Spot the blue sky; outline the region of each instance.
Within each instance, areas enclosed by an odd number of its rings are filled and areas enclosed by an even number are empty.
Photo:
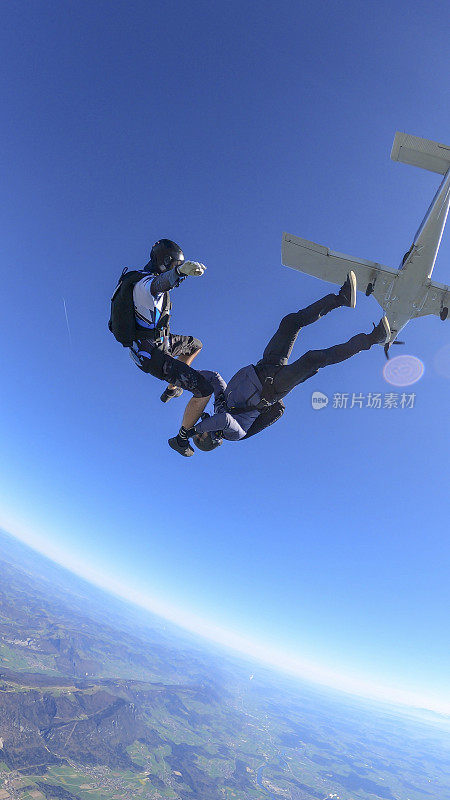
[[[280,266],[280,240],[284,230],[351,254],[397,267],[438,185],[438,176],[389,161],[396,129],[448,143],[449,116],[448,53],[444,2],[381,3],[193,3],[91,2],[18,2],[4,7],[1,42],[5,65],[0,78],[3,141],[2,222],[3,302],[0,347],[4,382],[0,400],[2,455],[1,524],[75,569],[214,635],[218,628],[283,661],[293,657],[335,671],[358,687],[368,682],[444,709],[448,669],[448,377],[436,369],[450,349],[450,325],[428,317],[406,327],[404,350],[426,364],[413,409],[311,409],[311,392],[389,392],[382,375],[384,357],[380,347],[319,374],[290,396],[283,420],[259,437],[184,461],[167,448],[167,438],[177,431],[184,400],[163,407],[158,400],[162,385],[139,372],[106,329],[111,293],[122,267],[144,265],[152,242],[164,235],[180,242],[187,257],[207,264],[205,278],[186,281],[174,294],[173,331],[196,334],[205,343],[197,367],[217,369],[228,379],[239,366],[256,361],[282,315],[318,298],[329,286]],[[377,301],[360,296],[356,311],[340,310],[303,333],[296,352],[344,340],[381,317]],[[448,283],[449,235],[446,231],[436,265],[435,279]]]

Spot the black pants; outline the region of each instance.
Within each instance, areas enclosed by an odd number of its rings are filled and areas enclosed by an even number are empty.
[[[289,365],[288,360],[301,328],[314,322],[332,310],[342,305],[340,298],[334,294],[330,294],[297,312],[289,314],[282,319],[278,329],[265,348],[262,359],[256,364],[256,371],[262,383],[269,377],[273,379],[273,384],[265,386],[263,395],[269,400],[279,400],[287,394],[296,386],[316,374],[320,368],[346,360],[362,350],[368,350],[374,343],[371,336],[363,333],[356,335],[346,342],[326,349],[311,350]]]
[[[150,339],[139,339],[130,352],[133,359],[142,371],[151,374],[161,380],[189,391],[196,397],[207,397],[213,393],[213,388],[209,382],[201,373],[190,366],[178,360],[177,355],[189,355],[202,348],[202,343],[193,337],[169,334],[161,344],[156,344]]]

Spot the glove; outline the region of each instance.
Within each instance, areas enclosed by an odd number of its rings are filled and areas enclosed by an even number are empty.
[[[198,262],[186,261],[183,264],[177,267],[178,272],[183,275],[189,276],[198,277],[203,275],[206,269],[205,265]]]
[[[228,410],[226,405],[226,401],[225,396],[223,391],[217,395],[217,396],[214,401],[214,413],[221,413]]]

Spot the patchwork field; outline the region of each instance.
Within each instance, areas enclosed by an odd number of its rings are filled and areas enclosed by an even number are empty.
[[[449,720],[435,717],[423,721],[403,716],[396,710],[371,706],[296,683],[214,650],[161,622],[98,591],[0,533],[0,800],[237,800],[441,800],[450,795]]]

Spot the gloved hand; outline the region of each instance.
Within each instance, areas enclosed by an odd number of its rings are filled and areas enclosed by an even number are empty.
[[[178,272],[183,275],[198,277],[203,275],[206,269],[205,265],[198,262],[186,261],[184,263],[177,267]]]

